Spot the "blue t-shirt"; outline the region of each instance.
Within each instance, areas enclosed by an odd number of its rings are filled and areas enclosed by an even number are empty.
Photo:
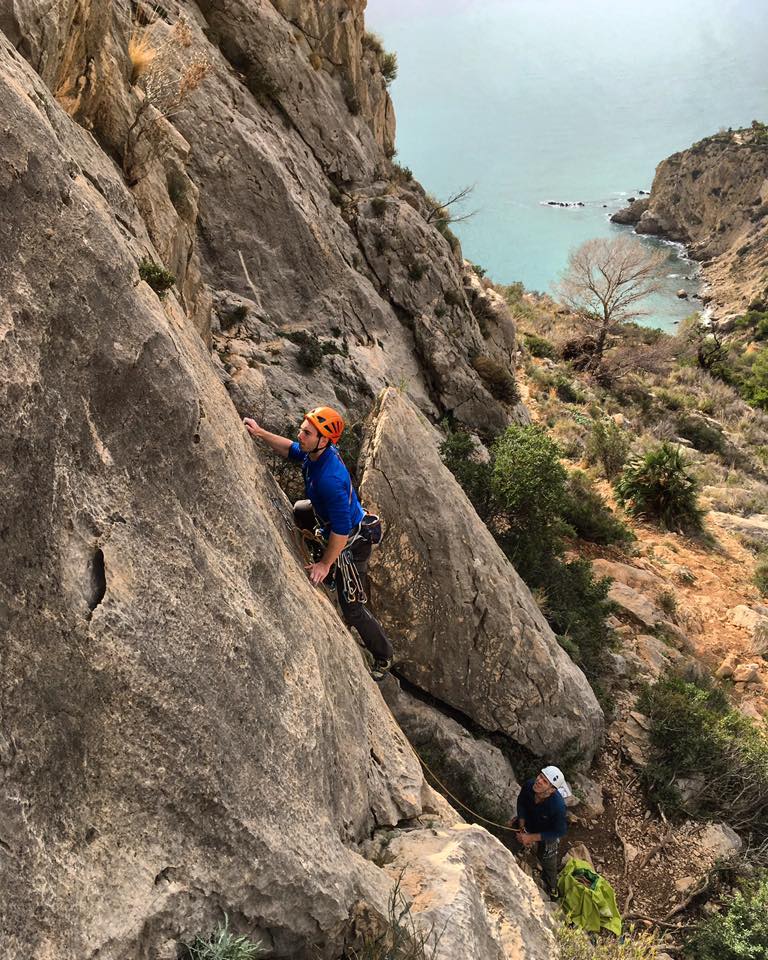
[[[290,460],[301,462],[304,479],[306,495],[310,501],[326,535],[330,532],[346,536],[358,525],[365,515],[351,481],[350,475],[335,446],[329,444],[317,460],[311,460],[308,454],[303,454],[297,441],[293,441],[288,456]]]
[[[535,778],[530,778],[523,786],[517,800],[517,816],[525,821],[525,828],[528,833],[540,833],[543,841],[548,841],[560,838],[567,833],[566,805],[562,796],[556,790],[550,797],[536,804],[533,788]]]

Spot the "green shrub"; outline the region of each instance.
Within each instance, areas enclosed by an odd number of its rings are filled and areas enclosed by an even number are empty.
[[[557,397],[563,402],[572,403],[584,403],[586,399],[582,391],[580,391],[568,377],[559,372],[555,377],[554,384]]]
[[[625,468],[615,485],[616,494],[619,501],[631,515],[657,521],[667,529],[693,533],[701,530],[703,513],[698,504],[698,484],[694,477],[688,473],[686,463],[679,448],[665,442],[642,457],[635,457]]]
[[[313,369],[319,367],[322,363],[324,355],[329,352],[339,352],[336,346],[332,344],[332,349],[328,349],[328,344],[324,345],[315,334],[302,330],[282,332],[284,337],[297,344],[300,348],[297,357],[299,364],[306,369]]]
[[[764,556],[757,564],[753,573],[752,582],[758,589],[762,596],[768,596],[768,556]]]
[[[382,217],[386,211],[387,203],[384,197],[376,196],[371,201],[371,209],[375,217]]]
[[[492,465],[490,461],[483,463],[478,460],[476,446],[471,436],[463,430],[453,430],[449,422],[445,420],[442,425],[447,437],[442,443],[439,450],[442,460],[451,471],[469,498],[480,518],[487,523],[491,520],[494,510],[494,505],[491,487]]]
[[[529,352],[533,357],[540,358],[557,359],[557,352],[553,344],[544,338],[532,333],[523,333],[523,338],[525,346]]]
[[[380,68],[386,84],[388,86],[396,79],[398,71],[397,55],[393,52],[385,52],[380,59]]]
[[[516,403],[519,399],[519,394],[514,377],[506,367],[494,359],[484,355],[478,355],[472,360],[472,365],[492,396],[497,399],[509,403]]]
[[[724,819],[737,830],[752,831],[758,842],[768,837],[768,822],[765,817],[765,799],[768,794],[768,737],[749,719],[729,707],[727,699],[720,688],[699,686],[669,675],[643,691],[639,701],[640,708],[651,720],[650,736],[654,762],[645,768],[643,776],[649,798],[669,813],[682,813],[703,818]],[[675,784],[676,778],[690,778],[698,780],[697,794],[684,805]]]
[[[585,446],[585,457],[588,464],[599,464],[605,477],[609,480],[613,480],[624,466],[630,447],[629,439],[623,430],[613,421],[598,420],[593,425]]]
[[[392,170],[395,180],[400,183],[405,183],[413,180],[413,172],[409,167],[401,165],[396,162],[392,162]]]
[[[676,431],[679,436],[690,441],[697,450],[704,453],[715,453],[722,454],[725,448],[725,444],[722,432],[718,429],[700,418],[688,416],[681,416],[676,419],[675,426]]]
[[[384,54],[384,47],[381,38],[376,34],[367,30],[363,35],[361,40],[363,49],[366,50],[370,50],[377,54]]]
[[[449,289],[444,293],[444,300],[448,306],[462,306],[465,302],[463,294],[457,290]]]
[[[479,265],[471,262],[471,268],[478,278],[482,279],[487,273],[486,269]]]
[[[160,299],[164,299],[167,294],[168,290],[172,288],[176,281],[176,277],[162,266],[149,259],[145,258],[140,261],[139,266],[139,274],[141,279],[149,284],[149,285],[156,293]]]
[[[768,410],[768,348],[764,348],[755,356],[748,373],[743,380],[740,391],[745,400],[751,405],[761,409]]]
[[[423,278],[427,270],[426,265],[422,262],[415,260],[408,265],[408,277],[413,282],[418,282]]]
[[[541,544],[551,541],[558,525],[565,498],[566,472],[559,459],[559,449],[542,428],[533,425],[523,427],[510,426],[493,446],[494,465],[492,478],[493,492],[504,512],[510,534],[519,541],[522,554],[524,541],[530,539]]]
[[[764,960],[768,955],[768,874],[764,873],[761,877],[745,885],[723,904],[720,912],[701,921],[685,945],[685,955],[692,960]]]
[[[677,596],[670,590],[662,590],[658,595],[656,599],[657,606],[670,618],[674,619],[677,615],[678,609]]]
[[[205,940],[199,937],[186,948],[188,960],[255,960],[266,952],[265,948],[259,943],[255,942],[244,936],[235,936],[229,931],[228,920],[225,914],[225,920],[211,937]]]
[[[537,426],[510,426],[491,447],[489,464],[477,463],[473,440],[462,430],[451,430],[441,448],[441,455],[521,577],[539,599],[542,611],[563,646],[582,667],[590,680],[596,682],[602,670],[605,651],[611,646],[614,637],[606,624],[606,618],[613,608],[607,599],[610,579],[595,580],[590,563],[584,560],[564,561],[562,536],[565,526],[562,514],[566,499],[566,472],[560,463],[557,445]]]
[[[602,545],[630,543],[636,539],[632,531],[615,516],[589,477],[581,471],[574,471],[568,478],[567,491],[562,513],[563,518],[579,538]]]

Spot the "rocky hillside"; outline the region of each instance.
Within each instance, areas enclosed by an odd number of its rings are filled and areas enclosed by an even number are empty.
[[[0,472],[0,622],[3,626],[0,680],[0,919],[5,955],[15,958],[168,959],[227,915],[235,928],[262,942],[268,957],[340,956],[387,925],[392,892],[399,885],[421,930],[444,929],[439,958],[542,958],[552,956],[551,920],[534,886],[495,837],[463,823],[425,783],[417,757],[364,669],[359,652],[330,603],[309,586],[284,521],[286,502],[239,420],[247,412],[278,429],[320,398],[361,417],[386,385],[407,386],[408,398],[390,389],[372,416],[364,488],[392,519],[395,531],[382,570],[414,598],[386,596],[389,620],[414,685],[536,756],[575,739],[586,762],[601,739],[602,714],[584,677],[556,642],[526,587],[481,528],[469,502],[440,465],[433,422],[448,414],[482,435],[528,415],[515,399],[515,328],[504,300],[469,271],[438,207],[406,171],[392,164],[394,122],[377,42],[364,33],[362,1],[221,0],[151,6],[98,0],[20,1],[0,9],[0,206],[5,226],[0,272]],[[444,608],[453,556],[471,582]],[[427,530],[416,500],[442,511]],[[482,552],[470,563],[466,537],[481,540]]]
[[[649,197],[642,197],[612,218],[615,222],[633,224],[638,232],[685,243],[691,256],[703,263],[705,280],[708,285],[707,298],[717,319],[743,314],[752,302],[764,303],[768,297],[768,129],[757,121],[751,129],[723,132],[700,141],[686,150],[672,155],[659,164]]]

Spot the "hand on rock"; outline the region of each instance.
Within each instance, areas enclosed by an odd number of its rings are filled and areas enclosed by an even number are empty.
[[[261,429],[257,422],[251,418],[243,418],[243,422],[247,430],[252,437],[258,437]]]

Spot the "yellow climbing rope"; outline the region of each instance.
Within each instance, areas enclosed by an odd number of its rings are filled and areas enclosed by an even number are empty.
[[[442,782],[432,770],[420,754],[413,748],[420,762],[426,771],[439,786],[444,793],[475,818],[495,827],[512,833],[525,832],[517,828],[511,827],[508,825],[498,823],[482,816],[458,799]]]

